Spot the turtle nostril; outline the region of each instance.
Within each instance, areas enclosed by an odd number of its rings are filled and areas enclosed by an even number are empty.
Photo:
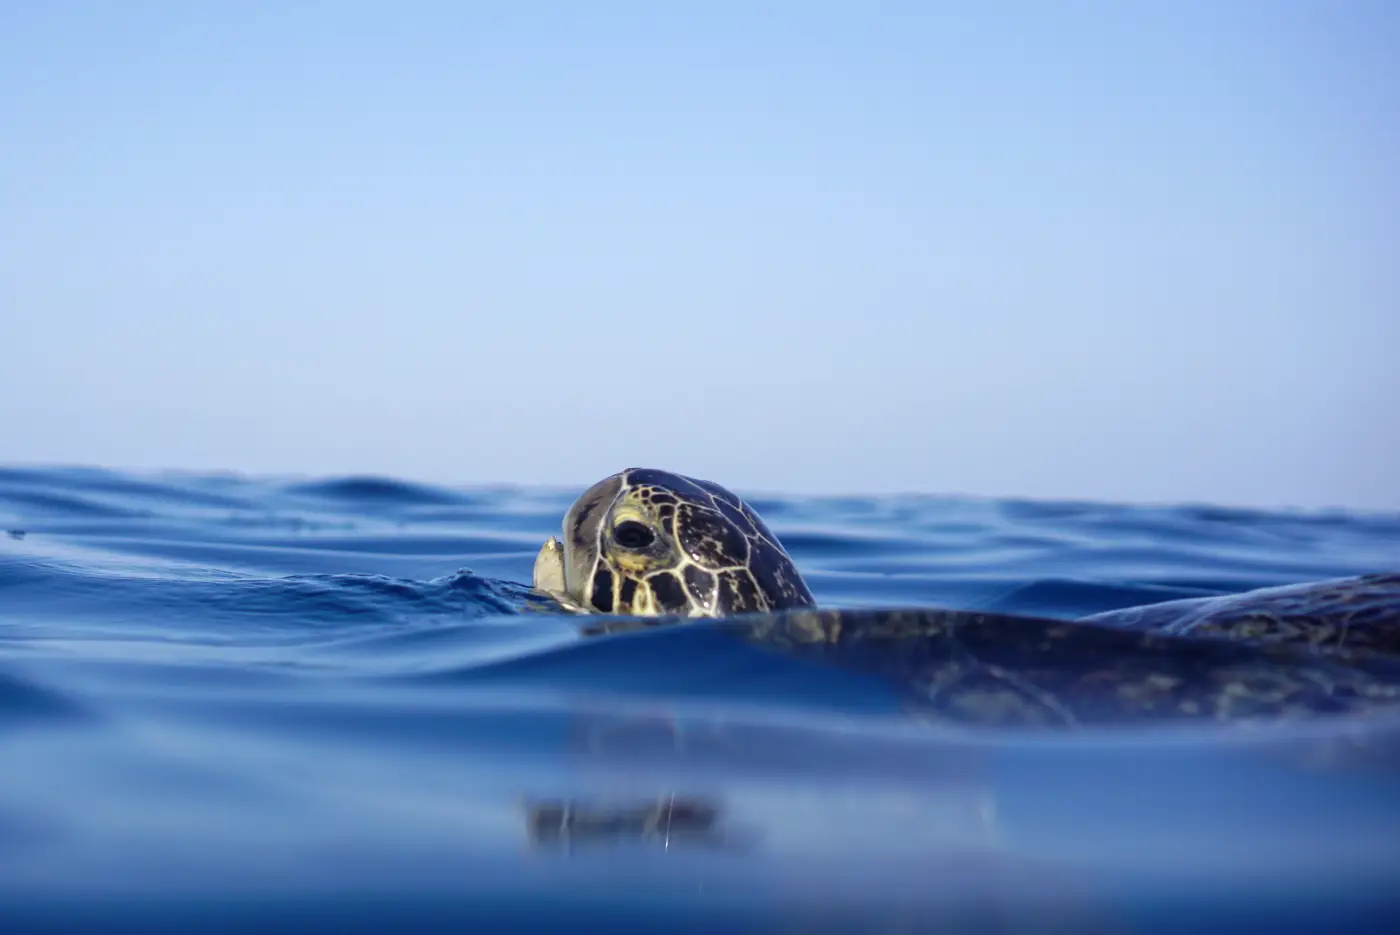
[[[655,536],[651,529],[644,524],[633,520],[626,520],[614,527],[612,535],[615,542],[621,547],[634,550],[646,548],[655,540]]]

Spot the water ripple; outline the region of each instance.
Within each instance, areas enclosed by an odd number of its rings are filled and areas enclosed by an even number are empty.
[[[1036,931],[1072,885],[1079,899],[1064,928],[1129,908],[1139,921],[1222,900],[1229,918],[1275,925],[1307,918],[1339,924],[1339,904],[1374,913],[1400,862],[1399,755],[1362,757],[1313,735],[1236,737],[1227,745],[1191,734],[998,741],[939,735],[905,718],[904,699],[882,678],[765,651],[706,626],[584,639],[573,616],[539,612],[526,586],[536,552],[578,490],[460,489],[375,477],[293,479],[69,468],[0,468],[0,597],[0,931],[240,929],[230,906],[248,907],[242,926],[398,930],[418,912],[424,928],[561,930],[642,924],[639,930],[768,932],[823,916],[838,931],[835,894],[864,922]],[[941,606],[1069,618],[1122,607],[1400,567],[1400,515],[905,497],[763,497],[753,501],[794,556],[822,604],[844,607]],[[1400,750],[1400,726],[1369,725],[1380,752]],[[1289,899],[1286,918],[1264,917]]]

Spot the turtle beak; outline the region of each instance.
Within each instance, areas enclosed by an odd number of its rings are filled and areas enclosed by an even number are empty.
[[[533,569],[533,586],[535,590],[554,595],[567,595],[565,579],[565,571],[563,547],[557,538],[551,536],[538,552]]]

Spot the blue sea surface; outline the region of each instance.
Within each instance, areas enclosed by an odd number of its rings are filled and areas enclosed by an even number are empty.
[[[745,645],[704,624],[584,639],[574,617],[533,611],[526,600],[534,555],[591,476],[569,490],[434,487],[381,478],[318,479],[18,468],[0,470],[0,933],[80,931],[1003,932],[1400,931],[1400,774],[1394,760],[1316,760],[1306,734],[1251,742],[1209,731],[946,733],[908,721],[889,684]],[[934,497],[805,498],[752,494],[748,498],[788,548],[823,606],[932,605],[1070,618],[1119,607],[1400,568],[1400,516]]]

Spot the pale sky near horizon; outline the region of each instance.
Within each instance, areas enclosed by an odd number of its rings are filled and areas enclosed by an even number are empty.
[[[511,482],[583,485],[630,464],[666,467],[743,490],[924,493],[1400,509],[1400,5],[1379,0],[910,3],[437,3],[89,2],[0,7],[0,461],[278,473],[375,473],[450,484]]]

